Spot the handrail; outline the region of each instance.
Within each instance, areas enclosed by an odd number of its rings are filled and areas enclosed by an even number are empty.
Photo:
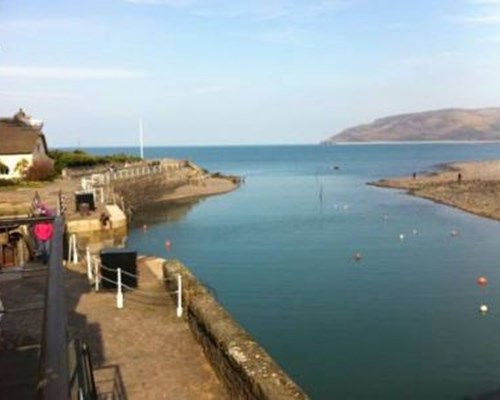
[[[61,216],[54,219],[54,233],[50,253],[46,293],[46,300],[44,314],[44,321],[40,362],[40,376],[38,388],[38,396],[39,400],[67,399],[69,395],[69,372],[67,338],[67,324],[63,264],[62,266],[64,222]]]
[[[11,225],[15,225],[34,224],[38,222],[52,221],[56,218],[52,216],[40,216],[38,217],[4,217],[0,218],[0,226]]]

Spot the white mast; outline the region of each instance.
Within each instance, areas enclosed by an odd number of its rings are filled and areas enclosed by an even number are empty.
[[[140,158],[143,159],[144,159],[143,139],[143,125],[142,118],[140,118],[139,121],[139,126],[140,138],[139,136],[140,144]]]

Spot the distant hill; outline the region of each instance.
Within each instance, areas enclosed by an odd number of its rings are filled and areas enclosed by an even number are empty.
[[[392,116],[378,119],[371,123],[348,128],[322,142],[324,144],[329,144],[345,142],[361,142],[384,141],[396,142],[401,141],[473,141],[500,140],[500,108],[485,108],[472,110],[462,109],[448,109]]]

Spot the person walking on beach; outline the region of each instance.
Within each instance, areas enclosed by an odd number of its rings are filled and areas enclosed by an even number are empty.
[[[51,240],[53,236],[53,225],[51,221],[42,221],[35,224],[33,231],[37,241],[38,245],[37,255],[41,261],[44,265],[48,263],[50,251],[50,246]],[[39,211],[39,215],[43,217],[47,216],[51,216],[49,210],[42,206]]]

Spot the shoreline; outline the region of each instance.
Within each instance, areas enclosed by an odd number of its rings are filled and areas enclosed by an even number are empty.
[[[174,203],[201,199],[207,197],[231,192],[237,189],[240,184],[235,182],[234,180],[228,177],[223,177],[217,178],[211,177],[206,179],[205,179],[201,185],[194,185],[188,182],[188,183],[173,190],[173,192],[160,196],[158,202]]]
[[[498,199],[500,199],[500,160],[493,160],[489,161],[478,161],[439,164],[437,171],[420,173],[415,176],[407,176],[383,179],[373,182],[367,182],[368,185],[385,188],[405,190],[407,194],[429,200],[439,204],[447,205],[478,216],[494,220],[500,221],[500,207]]]

